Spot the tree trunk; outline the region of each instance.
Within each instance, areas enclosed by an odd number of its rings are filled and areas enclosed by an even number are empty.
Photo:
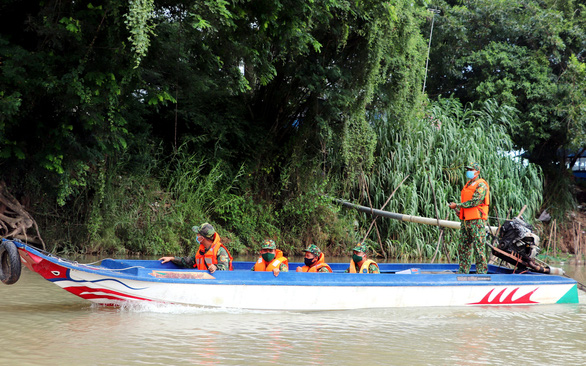
[[[9,193],[4,181],[0,181],[0,237],[11,239],[18,239],[26,243],[42,244],[43,250],[47,250],[45,244],[40,235],[36,221],[32,217],[24,208],[17,199]],[[26,231],[33,227],[37,235],[28,235]]]

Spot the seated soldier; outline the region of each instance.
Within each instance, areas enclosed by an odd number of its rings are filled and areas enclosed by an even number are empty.
[[[233,259],[225,246],[221,243],[219,235],[215,231],[212,225],[208,223],[205,223],[200,226],[195,226],[191,229],[197,234],[196,240],[200,244],[199,249],[194,256],[184,257],[162,257],[158,259],[165,263],[170,261],[179,266],[188,268],[192,267],[202,270],[208,270],[211,274],[218,270],[232,270],[232,263]]]
[[[365,244],[360,243],[355,247],[353,249],[353,255],[350,264],[349,268],[344,272],[348,273],[380,273],[377,263],[372,260],[367,258],[367,248]]]
[[[297,272],[333,272],[329,265],[325,263],[325,256],[317,246],[311,243],[305,251],[305,257],[304,261],[305,265],[296,269]]]
[[[276,245],[274,241],[268,239],[264,241],[261,247],[260,256],[251,271],[272,271],[275,276],[278,276],[279,272],[288,272],[288,262],[287,258],[283,256],[283,254],[281,250],[276,249]]]

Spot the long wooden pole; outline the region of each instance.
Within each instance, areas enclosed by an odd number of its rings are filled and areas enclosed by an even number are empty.
[[[371,208],[355,204],[339,199],[333,199],[343,206],[348,208],[352,208],[362,212],[376,216],[381,216],[401,221],[425,224],[428,225],[444,227],[456,229],[460,229],[460,222],[430,218],[395,213]],[[496,234],[498,227],[492,226],[487,226],[487,228],[492,234]]]

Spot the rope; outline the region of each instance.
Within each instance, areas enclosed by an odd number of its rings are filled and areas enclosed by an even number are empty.
[[[579,289],[586,292],[586,285],[569,276],[564,273],[563,276],[567,278],[574,279],[577,283]],[[536,257],[535,260],[539,261],[540,262],[549,267],[549,265],[545,262]]]
[[[84,266],[105,271],[123,271],[135,268],[146,268],[143,266],[134,266],[123,268],[106,268],[94,266],[93,265],[106,259],[115,260],[111,258],[106,258],[93,262],[85,264],[84,263],[80,263],[76,261],[69,260],[56,256],[49,252],[45,250],[35,247],[35,250],[39,251],[44,255],[48,257],[53,258],[59,261],[59,262],[63,262],[71,264],[75,266]],[[24,244],[27,245],[29,244]]]
[[[146,268],[143,266],[132,266],[124,268],[107,268],[99,266],[92,266],[95,264],[102,261],[107,259],[112,260],[116,260],[112,258],[107,258],[101,259],[97,261],[85,264],[83,263],[79,263],[76,261],[68,261],[68,260],[57,257],[55,257],[61,261],[68,262],[73,264],[76,266],[80,265],[104,271],[123,271],[135,268]]]
[[[577,283],[578,288],[583,291],[586,292],[586,285],[585,285],[578,281],[574,279]],[[564,273],[563,276],[565,276],[565,277],[573,279],[573,278],[569,276]]]
[[[129,267],[116,269],[112,268],[106,268],[100,267],[99,270],[106,271],[124,271],[129,269],[138,268],[146,268],[143,266],[133,266]],[[92,268],[96,268],[98,267],[94,267]]]

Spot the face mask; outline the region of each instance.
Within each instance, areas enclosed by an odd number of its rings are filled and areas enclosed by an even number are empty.
[[[305,258],[304,261],[305,265],[309,267],[310,266],[315,262],[316,258],[311,259],[307,258]]]
[[[470,171],[470,170],[466,172],[466,177],[469,179],[473,179],[475,175],[476,172],[474,171]]]
[[[363,257],[356,254],[353,254],[352,258],[354,262],[354,263],[358,263],[363,260]]]
[[[198,244],[201,244],[202,243],[199,236],[196,236],[196,240]]]
[[[265,253],[261,254],[262,258],[267,262],[271,262],[274,259],[275,255],[274,253]]]

